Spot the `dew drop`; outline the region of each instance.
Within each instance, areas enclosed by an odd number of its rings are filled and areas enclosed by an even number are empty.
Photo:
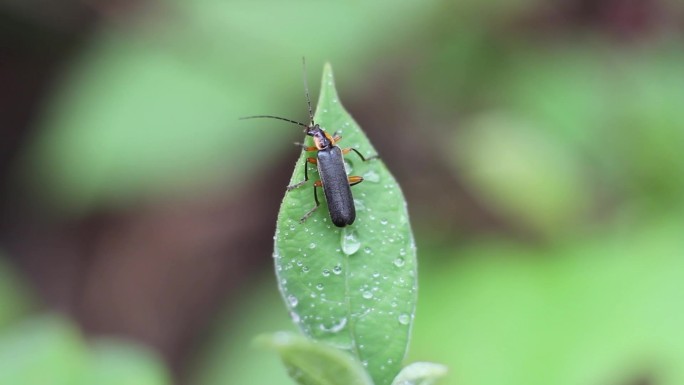
[[[312,249],[316,248],[316,244],[312,242],[312,243],[309,244],[309,248]]]
[[[363,297],[363,298],[367,299],[371,299],[373,298],[373,294],[369,291],[364,291],[362,295]]]
[[[398,322],[403,325],[408,325],[410,320],[410,316],[407,314],[402,314],[398,316]]]
[[[326,269],[325,268],[322,272],[322,274],[324,277],[328,277],[330,274],[330,270]]]
[[[292,318],[293,322],[298,323],[300,322],[300,316],[296,313],[294,312],[290,312],[291,320]]]
[[[301,271],[304,273],[308,273],[310,269],[308,266],[302,266]]]
[[[352,255],[358,251],[361,246],[361,242],[359,241],[357,232],[349,227],[345,227],[341,234],[341,243],[342,251],[347,255]]]
[[[372,249],[370,247],[366,247],[365,246],[364,251],[366,254],[370,254],[372,253]]]
[[[298,299],[293,295],[288,295],[287,299],[288,299],[289,304],[293,307],[296,307],[298,303]]]
[[[394,265],[398,267],[400,267],[404,266],[405,262],[404,258],[400,257],[397,257],[393,262]]]
[[[378,183],[380,180],[380,175],[376,172],[374,170],[370,170],[363,175],[364,181],[366,181],[374,183]]]
[[[348,318],[344,317],[338,322],[333,324],[329,327],[327,327],[323,324],[319,324],[320,331],[321,330],[325,332],[336,333],[337,333],[343,330],[345,327],[347,323],[347,319]]]
[[[324,285],[321,283],[319,283],[316,285],[316,289],[319,290],[319,291],[324,289]]]
[[[342,270],[342,267],[339,265],[337,265],[333,267],[333,272],[336,276],[337,275],[341,274]]]
[[[382,225],[386,225],[388,224],[388,220],[383,218],[383,219],[380,220],[380,222]]]

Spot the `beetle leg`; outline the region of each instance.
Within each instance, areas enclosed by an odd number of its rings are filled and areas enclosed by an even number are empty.
[[[354,148],[347,148],[342,150],[343,154],[345,154],[345,155],[352,151],[353,151],[365,162],[369,160],[379,158],[379,157],[377,154],[369,157],[364,157],[359,151]]]
[[[316,146],[307,146],[304,144],[299,142],[295,142],[294,144],[299,147],[300,147],[306,151],[309,152],[318,150]]]
[[[337,143],[337,142],[341,141],[342,137],[339,131],[335,131],[332,137],[332,140],[333,144]]]
[[[304,161],[305,179],[302,181],[292,185],[290,185],[286,187],[287,191],[290,191],[299,187],[306,183],[308,180],[308,170],[307,163],[317,164],[317,160],[318,159],[310,157],[312,158],[306,158]]]
[[[364,180],[364,178],[360,176],[349,176],[348,179],[349,185],[352,186],[353,186],[360,183]]]
[[[320,203],[317,196],[317,187],[322,187],[322,183],[319,179],[318,181],[314,182],[314,194],[315,206],[311,209],[300,219],[300,223],[304,222],[317,210],[320,205]]]

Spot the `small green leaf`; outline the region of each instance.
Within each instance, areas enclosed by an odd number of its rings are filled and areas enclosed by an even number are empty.
[[[438,379],[446,375],[447,371],[448,371],[446,366],[439,364],[427,362],[417,362],[409,365],[402,369],[402,370],[397,376],[392,383],[392,385],[434,385]]]
[[[300,218],[314,205],[312,184],[318,177],[316,167],[309,166],[309,183],[286,194],[281,205],[277,223],[274,257],[279,287],[294,321],[306,335],[349,351],[364,364],[377,385],[388,385],[399,371],[406,352],[415,309],[417,289],[416,274],[416,253],[404,197],[396,181],[379,158],[364,162],[353,152],[344,157],[350,175],[364,176],[364,182],[352,187],[357,215],[354,224],[343,228],[335,227],[331,222],[323,194],[319,190],[321,206],[306,222],[300,224]],[[366,156],[375,155],[376,151],[356,123],[341,105],[334,86],[332,71],[329,64],[324,67],[321,91],[314,121],[330,133],[339,131],[342,136],[341,147],[353,147]],[[290,184],[304,180],[304,158],[313,155],[302,152],[296,164]],[[306,145],[312,145],[311,137],[306,137]]]
[[[292,333],[282,332],[272,335],[259,336],[255,342],[278,351],[292,378],[302,385],[372,385],[373,383],[364,370],[360,363],[355,360],[351,355],[323,343],[312,341]]]

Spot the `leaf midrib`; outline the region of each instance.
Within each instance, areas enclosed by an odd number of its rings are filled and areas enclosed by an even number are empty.
[[[360,352],[358,348],[355,336],[355,327],[356,319],[353,317],[352,304],[349,285],[350,278],[349,263],[349,256],[344,256],[345,286],[344,294],[347,307],[347,316],[349,320],[349,333],[352,349],[354,356],[361,360]]]

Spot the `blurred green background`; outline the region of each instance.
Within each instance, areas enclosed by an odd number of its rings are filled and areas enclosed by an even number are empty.
[[[240,116],[266,113],[306,121],[300,58],[306,55],[311,92],[316,98],[321,64],[331,61],[343,103],[362,126],[404,189],[414,226],[420,263],[418,311],[407,362],[425,360],[447,364],[451,372],[442,384],[679,385],[684,379],[684,5],[674,0],[453,1],[279,2],[149,0],[145,1],[9,0],[0,4],[0,85],[2,139],[0,143],[0,384],[292,384],[274,354],[252,348],[249,341],[258,333],[292,328],[276,288],[270,259],[276,214],[296,156],[300,130],[275,122],[236,120]]]

